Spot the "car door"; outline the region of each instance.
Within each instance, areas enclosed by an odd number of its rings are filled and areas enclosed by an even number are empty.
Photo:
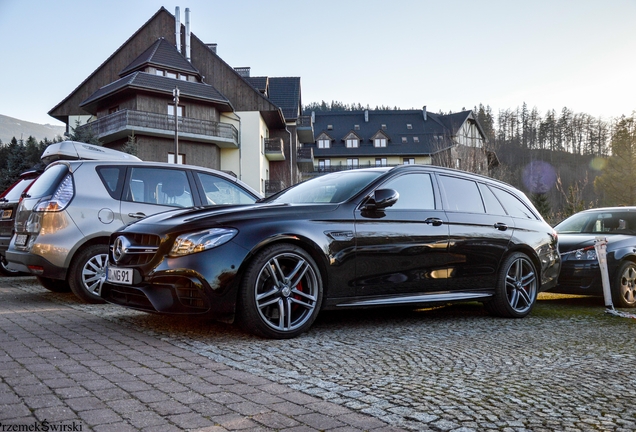
[[[495,286],[497,279],[497,272],[502,258],[508,249],[514,229],[514,222],[488,187],[474,180],[457,176],[439,174],[438,176],[449,226],[449,254],[452,270],[449,274],[449,289],[455,291],[463,291],[491,289]]]
[[[191,207],[195,205],[192,189],[187,170],[178,168],[131,166],[128,171],[120,205],[122,219],[126,224],[143,217],[175,208]]]
[[[368,212],[359,207],[355,213],[356,265],[356,291],[359,296],[397,296],[409,293],[424,293],[446,290],[448,243],[448,228],[446,216],[438,200],[431,174],[424,172],[412,172],[390,179],[378,187],[378,189],[394,189],[400,194],[396,204],[381,211]]]

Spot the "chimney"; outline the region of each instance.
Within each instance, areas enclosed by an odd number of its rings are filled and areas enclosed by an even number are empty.
[[[207,43],[206,45],[209,49],[215,53],[217,53],[217,43]]]
[[[425,106],[423,106],[423,120],[426,121],[427,121],[427,107]]]
[[[176,48],[178,52],[181,52],[181,33],[180,12],[180,7],[176,5],[175,12],[175,30],[176,44]]]
[[[186,60],[190,61],[190,12],[189,8],[185,8],[185,24],[186,28],[185,43],[185,48],[186,52],[185,54]]]
[[[364,113],[365,122],[368,123],[369,119],[369,111],[367,110],[365,110]]]

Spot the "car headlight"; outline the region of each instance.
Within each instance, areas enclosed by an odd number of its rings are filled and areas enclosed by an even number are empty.
[[[596,252],[593,248],[589,250],[577,250],[574,254],[574,258],[577,260],[597,260],[597,257]]]
[[[219,246],[231,240],[239,231],[232,228],[214,228],[207,230],[191,233],[183,234],[177,237],[169,254],[169,257],[178,257],[203,251]]]

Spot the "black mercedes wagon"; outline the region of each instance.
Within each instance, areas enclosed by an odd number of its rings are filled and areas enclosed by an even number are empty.
[[[555,286],[560,267],[556,232],[547,224],[523,193],[505,183],[460,171],[430,166],[407,165],[403,166],[349,170],[318,176],[256,203],[171,211],[144,218],[111,235],[108,274],[100,294],[106,301],[139,310],[171,314],[202,314],[226,321],[237,321],[246,331],[269,338],[291,338],[307,330],[321,310],[376,307],[394,305],[411,306],[462,301],[481,301],[490,314],[518,319],[530,313],[540,292]]]

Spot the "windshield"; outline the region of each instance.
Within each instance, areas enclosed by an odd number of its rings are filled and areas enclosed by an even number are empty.
[[[384,174],[386,170],[352,170],[328,174],[312,179],[294,186],[264,201],[269,202],[296,204],[337,203],[346,201],[360,191],[374,180]]]
[[[575,214],[557,225],[554,229],[560,234],[636,234],[636,212],[616,211],[603,211],[601,212],[584,212]]]

